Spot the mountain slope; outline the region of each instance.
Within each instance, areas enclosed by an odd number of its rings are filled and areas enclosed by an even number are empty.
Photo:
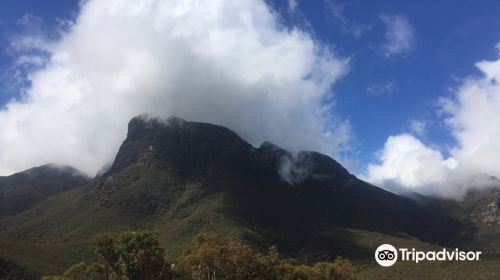
[[[40,278],[38,277],[34,275],[22,268],[13,263],[0,259],[0,279],[19,279],[28,280]]]
[[[301,152],[296,155],[267,142],[256,149],[227,128],[210,124],[190,122],[175,118],[166,121],[137,117],[130,121],[128,134],[109,170],[86,185],[54,196],[32,209],[0,221],[0,236],[10,248],[7,254],[18,263],[26,264],[44,272],[57,273],[83,256],[93,257],[85,250],[87,237],[98,232],[131,229],[158,229],[161,239],[172,256],[177,256],[188,246],[194,236],[202,232],[211,231],[235,237],[262,249],[274,244],[287,255],[301,258],[318,259],[344,255],[361,258],[371,257],[372,248],[360,246],[357,254],[352,254],[352,248],[357,248],[357,237],[377,232],[407,240],[419,239],[424,241],[444,244],[451,241],[463,229],[458,221],[443,214],[434,212],[411,199],[395,195],[357,179],[333,159],[315,152]],[[36,250],[38,259],[29,259],[29,255],[30,250]],[[65,256],[58,258],[54,254],[58,247]]]
[[[474,235],[471,239],[470,247],[481,248],[486,253],[499,255],[500,251],[500,188],[496,187],[495,188],[479,189],[470,190],[465,196],[461,203],[462,216],[471,224],[474,225],[475,229]]]
[[[5,177],[0,177],[0,218],[7,216],[16,214],[31,208],[53,195],[61,193],[88,183],[90,179],[74,168],[67,166],[59,166],[50,164],[31,169]]]

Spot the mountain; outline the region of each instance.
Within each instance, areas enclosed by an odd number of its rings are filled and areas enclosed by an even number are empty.
[[[497,188],[478,189],[474,189],[467,192],[464,198],[460,203],[461,205],[462,215],[468,222],[474,226],[475,232],[471,242],[472,247],[480,248],[484,251],[490,254],[500,254],[500,188],[496,187]]]
[[[23,268],[17,266],[16,264],[0,259],[0,279],[18,279],[29,280],[41,278],[38,275],[30,273],[30,272]]]
[[[81,186],[90,182],[90,178],[74,168],[67,166],[49,164],[43,166],[37,167],[5,177],[0,177],[0,218],[7,216],[16,214],[31,208],[52,196]]]
[[[396,195],[358,179],[330,157],[316,152],[305,151],[294,154],[268,142],[256,148],[225,127],[204,123],[190,122],[177,118],[165,120],[136,117],[129,122],[127,136],[110,168],[86,184],[83,178],[57,195],[51,195],[43,202],[25,211],[0,220],[0,256],[39,272],[58,273],[83,257],[91,259],[96,256],[86,250],[88,237],[98,232],[131,229],[157,229],[160,233],[160,239],[172,257],[180,255],[189,245],[193,237],[202,232],[215,232],[236,238],[261,249],[275,244],[286,255],[302,259],[317,260],[342,255],[361,262],[372,261],[373,249],[382,242],[410,244],[414,246],[455,245],[467,239],[471,233],[458,216],[449,215],[440,204],[429,198],[418,200]]]

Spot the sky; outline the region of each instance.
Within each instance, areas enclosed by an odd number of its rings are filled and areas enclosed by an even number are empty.
[[[500,77],[500,3],[496,1],[436,1],[244,0],[235,2],[227,0],[200,1],[64,0],[4,0],[0,5],[0,163],[0,174],[5,175],[49,162],[73,165],[91,175],[111,161],[126,133],[126,121],[135,115],[146,113],[161,117],[176,115],[190,120],[212,122],[228,126],[256,146],[267,139],[290,150],[317,150],[332,156],[361,178],[395,192],[411,191],[447,197],[460,197],[468,188],[495,185],[500,173],[500,160],[493,155],[500,153],[500,93],[497,81]]]

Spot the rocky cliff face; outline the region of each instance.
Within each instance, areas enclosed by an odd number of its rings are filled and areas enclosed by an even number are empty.
[[[493,189],[482,190],[478,190],[470,191],[465,197],[463,203],[464,207],[468,208],[469,216],[470,220],[478,227],[486,228],[491,226],[500,225],[500,188],[491,188]]]
[[[177,118],[171,118],[165,121],[157,119],[149,119],[145,117],[136,117],[129,122],[129,128],[127,138],[123,143],[112,166],[105,177],[118,172],[132,166],[147,166],[166,170],[180,175],[184,177],[225,176],[238,176],[247,180],[254,180],[265,177],[275,181],[280,179],[291,184],[300,183],[307,179],[320,178],[345,178],[353,177],[338,162],[324,155],[314,152],[301,152],[295,155],[268,142],[264,142],[258,149],[253,147],[227,128],[211,124],[190,122]]]
[[[199,176],[213,172],[227,172],[247,168],[251,159],[251,153],[254,149],[233,132],[226,128],[215,125],[200,123],[188,122],[178,118],[171,118],[166,121],[155,119],[148,119],[144,117],[136,117],[129,122],[129,129],[127,138],[123,143],[109,172],[115,173],[133,165],[146,165],[175,172],[185,177],[194,176]]]

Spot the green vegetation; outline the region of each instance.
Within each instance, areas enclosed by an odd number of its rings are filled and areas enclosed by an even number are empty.
[[[404,234],[383,234],[368,230],[339,227],[319,228],[312,217],[301,214],[300,200],[324,202],[326,198],[314,197],[298,188],[291,193],[279,187],[267,189],[241,182],[239,189],[227,182],[189,181],[164,171],[143,166],[137,166],[113,175],[113,181],[97,189],[93,184],[53,196],[41,204],[24,213],[0,221],[0,257],[43,274],[62,274],[73,264],[86,261],[90,268],[80,265],[79,270],[95,270],[91,263],[103,263],[88,246],[86,241],[95,233],[104,231],[115,232],[126,230],[159,229],[158,239],[163,247],[168,249],[169,259],[180,270],[180,260],[197,235],[204,232],[214,232],[242,242],[261,252],[277,241],[278,248],[284,255],[301,260],[318,261],[332,259],[339,255],[349,258],[356,270],[358,279],[415,279],[414,275],[423,275],[421,279],[469,279],[460,264],[449,265],[441,264],[424,264],[416,266],[409,264],[396,265],[388,270],[377,266],[373,261],[373,250],[382,243],[419,248],[431,248],[435,246],[419,241],[415,238]],[[488,275],[483,279],[493,279],[500,262],[492,260],[468,265],[468,269],[479,275]],[[293,266],[298,274],[303,270],[298,263]],[[291,200],[278,199],[271,201],[268,197],[281,197]],[[311,209],[310,214],[323,212]],[[281,267],[290,267],[286,262]],[[228,191],[219,191],[216,187]]]
[[[165,251],[160,245],[157,238],[157,234],[153,232],[124,232],[116,235],[102,234],[94,237],[91,241],[91,245],[107,265],[119,276],[126,279],[155,279],[159,280],[166,279],[170,279],[172,274],[170,270],[170,265],[165,256]],[[106,269],[100,269],[103,273]]]
[[[52,196],[83,185],[88,183],[90,179],[72,167],[64,166],[45,165],[37,167],[5,177],[0,177],[0,218],[16,214],[29,209],[42,202]]]
[[[354,278],[353,267],[346,259],[338,258],[333,262],[321,262],[311,266],[300,263],[294,260],[282,258],[275,247],[271,247],[266,254],[256,253],[251,247],[240,242],[216,236],[203,234],[198,237],[190,249],[173,265],[167,260],[165,250],[160,246],[156,232],[132,232],[128,231],[116,234],[101,234],[93,237],[90,243],[93,248],[99,255],[103,263],[91,263],[81,262],[72,266],[61,276],[45,276],[41,280],[82,280],[86,279],[103,280],[159,280],[163,279],[208,280],[251,280],[346,280]]]
[[[5,280],[15,280],[19,279],[26,280],[32,280],[37,279],[37,274],[27,270],[11,262],[1,259],[0,260],[0,279]]]
[[[97,280],[107,280],[111,278],[116,278],[115,274],[105,265],[97,263],[90,262],[90,263],[85,262],[81,262],[72,266],[64,273],[62,277],[54,276],[43,277],[44,280],[62,278],[62,279],[81,280],[90,280],[88,279]]]
[[[251,279],[272,280],[276,279],[331,280],[337,280],[352,279],[353,275],[353,268],[350,262],[342,258],[338,258],[333,262],[322,262],[318,263],[313,266],[309,266],[292,259],[284,259],[278,252],[277,248],[273,246],[269,248],[267,254],[256,253],[252,248],[239,242],[207,235],[200,235],[193,246],[182,259],[180,263],[180,274],[182,279],[198,280],[233,279]]]

